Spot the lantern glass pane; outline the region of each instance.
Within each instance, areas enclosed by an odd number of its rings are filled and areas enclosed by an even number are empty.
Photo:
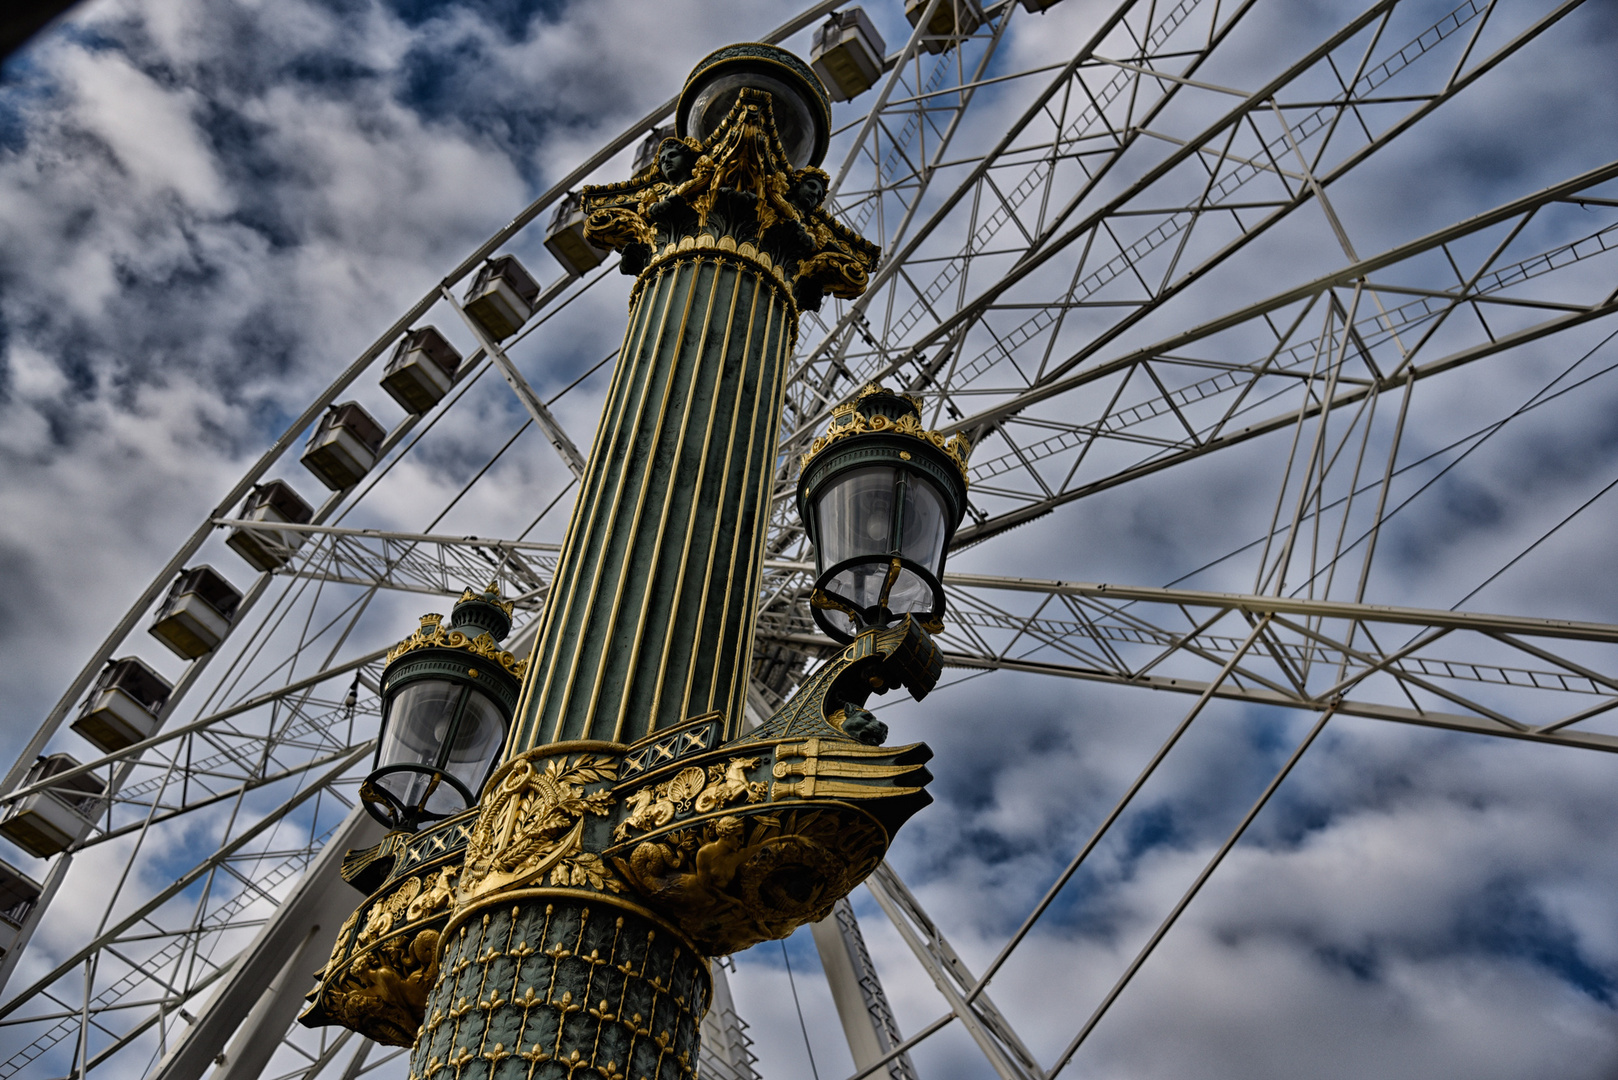
[[[418,680],[407,685],[394,696],[389,710],[383,744],[377,763],[379,767],[398,764],[436,764],[442,734],[453,717],[463,689],[460,684],[442,680]]]
[[[933,597],[931,586],[908,569],[901,569],[889,593],[886,608],[896,616],[912,612],[924,612],[932,609]],[[877,581],[876,588],[880,590],[881,581]]]
[[[463,691],[461,684],[440,680],[419,680],[408,685],[393,697],[388,714],[383,744],[377,762],[378,768],[400,763],[436,767],[443,738],[455,716]],[[465,808],[460,792],[425,773],[396,772],[377,779],[377,783],[404,806],[420,806],[424,796],[426,813],[445,816]]]
[[[492,700],[480,691],[472,689],[454,736],[449,746],[445,769],[475,795],[479,793],[488,770],[504,739],[505,723],[499,709]]]
[[[892,551],[891,531],[896,480],[893,467],[874,466],[850,471],[829,483],[818,499],[816,549],[821,570],[847,559],[862,555],[889,555]]]
[[[946,514],[942,497],[926,480],[916,473],[911,473],[907,484],[901,536],[903,556],[925,567],[937,577],[940,571],[944,547]],[[923,603],[931,603],[930,588]],[[902,609],[890,604],[895,612]]]

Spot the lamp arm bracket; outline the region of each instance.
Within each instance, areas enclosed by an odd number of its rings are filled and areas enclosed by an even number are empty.
[[[821,737],[847,739],[832,717],[849,706],[862,707],[873,692],[879,695],[902,685],[917,702],[925,698],[942,674],[942,655],[933,639],[915,618],[907,614],[890,627],[866,630],[810,678],[774,715],[747,735],[737,744],[791,738]]]

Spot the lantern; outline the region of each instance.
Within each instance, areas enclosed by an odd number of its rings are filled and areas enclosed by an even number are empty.
[[[792,167],[818,166],[826,154],[831,126],[830,104],[826,89],[812,69],[794,54],[767,44],[739,44],[720,49],[701,60],[683,88],[676,107],[677,132],[681,136],[705,141],[728,115],[743,87],[765,91],[771,95],[773,120]]]
[[[865,630],[886,625],[907,614],[915,615],[926,630],[941,630],[945,604],[941,580],[947,548],[967,506],[966,439],[923,429],[918,400],[871,385],[853,402],[837,406],[828,429],[804,456],[797,493],[799,513],[816,551],[817,579],[811,602],[817,624],[834,639],[847,644]]]
[[[473,806],[502,748],[520,688],[525,663],[497,646],[510,630],[512,605],[500,599],[496,584],[480,594],[467,589],[452,610],[447,626],[438,614],[423,615],[419,629],[391,651],[382,679],[383,721],[373,770],[361,788],[361,797],[371,815],[392,829],[415,830],[422,822],[446,817]]]

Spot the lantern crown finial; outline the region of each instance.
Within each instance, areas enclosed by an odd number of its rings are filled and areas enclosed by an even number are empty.
[[[951,464],[959,476],[963,489],[968,482],[968,459],[971,449],[970,440],[961,432],[946,436],[943,432],[927,430],[921,420],[922,397],[890,391],[878,383],[869,383],[853,398],[833,407],[831,420],[825,432],[816,438],[801,459],[801,470],[807,472],[812,461],[831,445],[849,437],[874,433],[906,436],[927,444]]]
[[[467,587],[451,612],[450,627],[464,630],[471,636],[477,636],[473,629],[488,633],[497,642],[503,639],[510,631],[514,603],[502,598],[497,580],[478,594]]]
[[[392,648],[386,657],[389,664],[414,651],[430,648],[445,648],[462,650],[493,662],[514,678],[520,680],[526,672],[527,661],[501,649],[497,645],[510,633],[513,602],[502,599],[497,583],[493,583],[479,594],[467,588],[452,609],[447,623],[441,613],[426,613],[419,617],[419,628]]]

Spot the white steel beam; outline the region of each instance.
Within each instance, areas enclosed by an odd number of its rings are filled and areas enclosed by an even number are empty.
[[[309,975],[329,952],[341,925],[362,898],[340,878],[341,860],[349,849],[368,847],[380,841],[385,830],[362,809],[354,809],[307,869],[303,878],[266,923],[195,1019],[146,1080],[200,1080],[240,1028],[214,1080],[255,1080],[296,1015]]]
[[[809,925],[855,1066],[862,1069],[884,1060],[903,1039],[867,949],[852,907],[846,898],[837,902],[830,917]],[[887,1062],[886,1073],[894,1080],[917,1080],[917,1074],[908,1054],[901,1053]]]

